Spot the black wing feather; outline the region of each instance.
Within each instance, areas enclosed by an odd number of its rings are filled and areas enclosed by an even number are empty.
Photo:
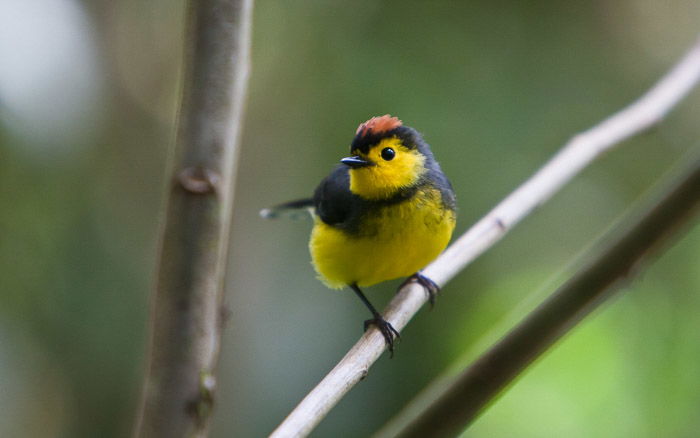
[[[346,165],[338,165],[319,185],[315,191],[313,199],[316,212],[322,221],[328,224],[351,232],[357,227],[362,209],[360,205],[362,200],[356,195],[352,194],[349,188],[350,184],[349,169]]]

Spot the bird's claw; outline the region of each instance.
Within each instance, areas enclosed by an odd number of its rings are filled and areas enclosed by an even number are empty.
[[[409,283],[414,282],[419,284],[424,287],[427,292],[429,296],[429,302],[432,310],[434,306],[437,296],[440,291],[440,287],[432,280],[421,273],[417,272],[409,277],[400,285],[399,290]]]
[[[383,336],[387,345],[388,349],[390,353],[390,357],[393,357],[393,352],[394,340],[400,340],[400,335],[398,331],[387,321],[380,316],[376,316],[375,318],[364,321],[364,329],[366,332],[370,325],[375,325],[379,330]]]

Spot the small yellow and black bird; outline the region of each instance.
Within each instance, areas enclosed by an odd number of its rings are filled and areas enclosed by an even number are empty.
[[[434,158],[429,146],[417,131],[403,124],[398,118],[385,115],[372,118],[358,127],[350,148],[351,156],[341,159],[341,163],[317,187],[312,198],[293,201],[260,211],[262,216],[268,218],[274,217],[286,210],[311,209],[315,222],[309,245],[313,264],[321,280],[330,288],[339,289],[348,285],[369,309],[374,317],[365,322],[365,329],[374,324],[382,333],[392,354],[394,338],[400,335],[382,316],[367,299],[360,288],[396,278],[410,276],[406,281],[415,281],[427,288],[432,305],[438,286],[419,271],[440,254],[450,241],[456,219],[456,199],[449,181]]]

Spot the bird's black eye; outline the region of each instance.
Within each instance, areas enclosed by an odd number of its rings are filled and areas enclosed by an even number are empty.
[[[381,157],[386,161],[388,161],[392,160],[395,156],[395,150],[389,147],[385,147],[381,152]]]

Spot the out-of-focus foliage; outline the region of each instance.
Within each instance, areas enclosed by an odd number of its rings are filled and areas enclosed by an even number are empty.
[[[693,0],[666,3],[649,0],[570,2],[490,2],[260,1],[255,6],[252,74],[238,180],[227,296],[231,316],[224,340],[213,436],[264,436],[357,339],[367,312],[352,294],[327,290],[315,277],[305,250],[310,221],[262,221],[257,213],[261,207],[310,194],[317,182],[346,152],[356,125],[373,115],[392,113],[423,132],[456,189],[461,210],[457,232],[463,231],[532,172],[571,136],[636,98],[676,60],[696,37],[700,4]],[[154,1],[3,0],[0,7],[0,435],[19,437],[121,437],[129,433],[137,405],[144,362],[149,296],[166,157],[175,124],[184,2]],[[471,357],[514,322],[573,269],[577,256],[690,150],[700,148],[699,93],[695,92],[663,125],[604,157],[445,288],[433,312],[422,311],[404,332],[393,361],[383,356],[367,377],[320,426],[314,436],[365,436],[381,425],[442,370],[466,354]],[[593,315],[530,370],[464,436],[533,436],[691,436],[700,427],[695,409],[700,398],[698,325],[700,232],[697,226],[621,295]],[[397,282],[371,288],[367,293],[379,306],[388,300]]]

